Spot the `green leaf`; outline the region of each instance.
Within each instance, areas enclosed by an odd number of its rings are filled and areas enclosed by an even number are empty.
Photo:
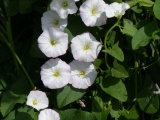
[[[115,58],[122,62],[124,61],[124,55],[122,50],[121,49],[120,47],[119,49],[118,43],[117,41],[116,45],[115,43],[111,49],[106,49],[102,51],[105,52],[106,52]]]
[[[104,107],[104,104],[101,98],[97,96],[93,98],[92,101],[92,111],[97,112],[101,112]]]
[[[132,21],[131,21],[127,19],[123,19],[124,27],[122,31],[122,33],[127,35],[133,37],[138,30],[134,27]]]
[[[104,103],[100,97],[97,96],[93,98],[92,103],[92,112],[96,117],[98,120],[106,120],[109,113],[111,109],[109,106],[107,109]]]
[[[57,90],[57,104],[58,108],[60,108],[64,106],[69,104],[70,103],[75,101],[82,97],[84,94],[85,90],[76,89],[68,85],[63,88]]]
[[[111,31],[109,38],[109,40],[107,42],[108,46],[113,46],[115,42],[116,36],[116,31]]]
[[[94,112],[92,113],[96,116],[97,120],[107,120],[108,115],[111,109],[110,107],[106,108],[107,107],[103,108],[101,112]]]
[[[126,88],[123,82],[119,79],[111,77],[109,77],[107,78],[102,80],[101,84],[100,85],[103,91],[115,98],[123,102],[125,102],[127,99],[127,93]]]
[[[95,61],[93,63],[96,68],[98,68],[102,63],[102,59],[95,59]]]
[[[132,105],[134,106],[129,110],[127,110],[123,111],[122,116],[123,116],[128,120],[138,120],[139,116],[138,110],[136,109],[136,105]]]
[[[155,3],[150,0],[138,0],[138,2],[140,6],[150,7],[154,6],[152,5]]]
[[[15,110],[11,112],[10,112],[6,118],[4,119],[7,120],[15,120]]]
[[[119,110],[120,106],[120,102],[117,100],[113,98],[112,100],[111,98],[111,105],[112,109],[111,109],[110,113],[112,117],[117,119],[118,118],[120,117],[120,108]]]
[[[0,90],[4,90],[5,89],[7,85],[3,77],[1,75],[0,78]]]
[[[87,112],[82,111],[74,109],[70,109],[63,111],[59,111],[60,116],[61,120],[97,120],[94,114]]]
[[[131,9],[135,12],[138,13],[142,13],[143,10],[141,6],[140,8],[137,4],[135,7],[134,5]]]
[[[16,103],[21,103],[21,104],[25,102],[26,100],[26,96],[24,95],[18,95],[14,93],[11,91],[6,91],[3,95],[1,102],[1,112],[3,116],[5,116],[12,110]]]
[[[129,77],[129,75],[125,68],[121,65],[117,63],[119,62],[115,61],[114,60],[113,67],[111,70],[112,76],[118,78],[125,78]]]
[[[154,95],[149,89],[145,88],[138,94],[137,99],[137,100],[141,110],[149,114],[152,114],[157,112],[159,108],[159,99],[158,95]]]
[[[34,120],[28,113],[24,112],[18,112],[16,116],[16,120]]]
[[[160,14],[159,10],[160,6],[160,0],[155,0],[154,6],[153,7],[153,11],[156,18],[160,20]]]
[[[22,107],[18,109],[18,111],[20,114],[27,113],[28,113],[33,120],[38,120],[38,113],[33,110],[35,109],[27,106],[23,107]],[[27,114],[27,116],[28,116],[28,115]]]
[[[157,29],[157,23],[158,22],[154,21],[152,22],[151,22],[143,27],[139,29],[133,37],[132,42],[132,49],[135,50],[139,48],[139,47],[143,47],[147,45],[150,41],[152,33]]]

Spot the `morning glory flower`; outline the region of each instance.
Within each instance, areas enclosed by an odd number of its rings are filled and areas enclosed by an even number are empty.
[[[42,110],[38,116],[38,120],[60,120],[60,118],[59,114],[55,111],[51,109],[45,109],[43,110]]]
[[[53,0],[50,5],[50,9],[56,11],[58,14],[62,19],[66,19],[68,15],[68,14],[72,14],[76,13],[78,9],[76,5],[74,0]]]
[[[104,1],[102,0],[86,0],[80,7],[80,15],[82,19],[82,20],[86,26],[92,26],[90,27],[96,26],[100,26],[106,24],[106,22],[107,18],[105,12],[105,5],[106,5]]]
[[[102,44],[96,40],[92,34],[90,33],[84,33],[80,35],[78,35],[71,40],[71,49],[74,59],[81,61],[88,62],[93,62],[97,57],[102,47]]]
[[[52,27],[50,28],[43,31],[43,32],[38,39],[38,45],[40,49],[47,57],[51,57],[54,58],[61,55],[65,54],[68,47],[68,34],[65,33],[58,29]]]
[[[114,2],[109,5],[107,3],[105,8],[106,16],[109,18],[116,17],[120,17],[126,13],[124,12],[130,8],[130,6],[126,3],[123,2],[121,3]]]
[[[62,32],[67,25],[67,19],[61,19],[59,16],[55,11],[49,10],[50,11],[45,11],[47,12],[43,13],[42,19],[41,17],[42,29],[44,30],[50,27],[58,28],[62,30]]]
[[[69,81],[71,76],[70,66],[66,63],[60,59],[58,58],[54,59],[51,59],[47,61],[47,62],[42,65],[40,75],[41,73],[41,79],[44,85],[49,88],[52,89],[54,89],[61,88],[68,84]]]
[[[38,110],[39,111],[41,109],[47,108],[49,103],[48,99],[45,93],[46,92],[43,92],[38,90],[34,90],[32,91],[31,91],[27,97],[27,102],[26,103],[27,105],[32,107]]]
[[[91,62],[82,62],[75,60],[74,60],[69,64],[71,68],[71,80],[68,82],[75,88],[82,89],[86,89],[93,84],[97,75],[97,73],[94,66]]]

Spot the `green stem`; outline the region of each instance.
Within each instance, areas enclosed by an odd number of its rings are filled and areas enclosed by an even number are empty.
[[[110,32],[117,26],[118,26],[120,19],[119,17],[117,21],[111,28],[110,28],[106,34],[104,41],[104,46],[106,50],[107,48],[107,40]],[[110,68],[107,62],[107,53],[105,51],[105,63],[108,69],[110,69]]]
[[[13,49],[11,45],[3,35],[3,34],[0,33],[0,34],[4,41],[10,49],[14,57],[18,62],[20,66],[25,74],[29,82],[33,89],[35,88],[35,87],[32,81],[25,68],[23,64],[18,56]]]
[[[6,26],[8,38],[9,42],[11,45],[14,51],[14,48],[15,50],[14,46],[12,34],[11,29],[11,21],[9,17],[8,20],[6,22]]]
[[[9,17],[8,20],[6,22],[6,28],[9,42],[11,46],[9,47],[12,47],[12,50],[15,51],[13,39],[11,29],[11,21]],[[19,67],[15,57],[12,58],[14,58],[14,62],[16,67],[16,69],[19,75]]]

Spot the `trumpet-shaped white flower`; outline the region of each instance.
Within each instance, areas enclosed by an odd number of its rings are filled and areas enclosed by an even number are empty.
[[[65,54],[68,47],[68,34],[65,33],[58,29],[54,28],[50,28],[43,31],[43,32],[38,39],[38,45],[41,51],[48,57],[52,57],[54,58],[61,55]]]
[[[53,0],[50,5],[51,10],[53,10],[57,12],[59,16],[63,19],[67,18],[68,14],[72,14],[76,13],[78,9],[76,5],[74,0]]]
[[[86,0],[80,7],[80,15],[82,19],[82,20],[86,26],[100,26],[106,24],[107,16],[106,18],[105,9],[105,2],[102,0]]]
[[[93,84],[97,75],[97,71],[96,73],[95,68],[93,64],[88,62],[82,62],[74,60],[69,64],[71,68],[71,80],[68,82],[75,88],[81,89],[85,89],[87,88]]]
[[[32,107],[38,110],[43,109],[48,107],[49,102],[47,97],[45,93],[45,92],[40,91],[38,90],[34,90],[36,91],[31,91],[27,97],[27,102],[26,103],[27,105]]]
[[[71,73],[70,66],[60,59],[58,58],[54,59],[51,59],[47,61],[47,62],[42,65],[40,75],[41,73],[41,79],[44,85],[49,88],[51,89],[55,89],[64,87],[67,83],[68,84],[69,81],[71,77]]]
[[[96,40],[92,34],[88,33],[84,33],[80,35],[78,35],[71,40],[71,49],[74,59],[81,61],[88,62],[93,62],[97,57],[102,47],[102,44]]]
[[[124,12],[130,8],[130,6],[126,3],[122,2],[122,3],[113,2],[113,3],[109,5],[107,4],[106,3],[105,13],[106,11],[106,16],[109,18],[116,17],[120,17],[126,13]]]
[[[43,110],[42,110],[38,116],[38,120],[60,120],[60,118],[59,114],[55,111],[51,109],[45,109]]]
[[[61,19],[57,13],[55,11],[49,10],[50,11],[45,11],[47,12],[43,13],[42,19],[41,17],[42,29],[44,30],[50,27],[58,28],[62,30],[64,30],[64,29],[67,25],[67,19]]]

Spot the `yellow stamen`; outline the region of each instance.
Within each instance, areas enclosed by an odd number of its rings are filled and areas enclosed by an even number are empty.
[[[54,72],[53,76],[55,77],[59,77],[60,75],[61,74],[57,71],[55,72]]]
[[[68,3],[69,2],[66,1],[62,2],[62,6],[63,8],[67,8],[68,7]]]
[[[52,46],[56,45],[56,41],[55,40],[51,40],[50,42]]]
[[[58,25],[59,24],[59,20],[54,20],[53,23],[54,25]]]
[[[90,48],[91,47],[87,44],[83,46],[83,50],[89,50]]]
[[[37,105],[38,103],[38,101],[37,100],[33,100],[33,105]]]
[[[85,76],[86,73],[85,70],[81,70],[79,76],[83,76],[81,77]]]
[[[92,15],[95,15],[96,13],[96,9],[94,8],[93,7],[91,11]]]

